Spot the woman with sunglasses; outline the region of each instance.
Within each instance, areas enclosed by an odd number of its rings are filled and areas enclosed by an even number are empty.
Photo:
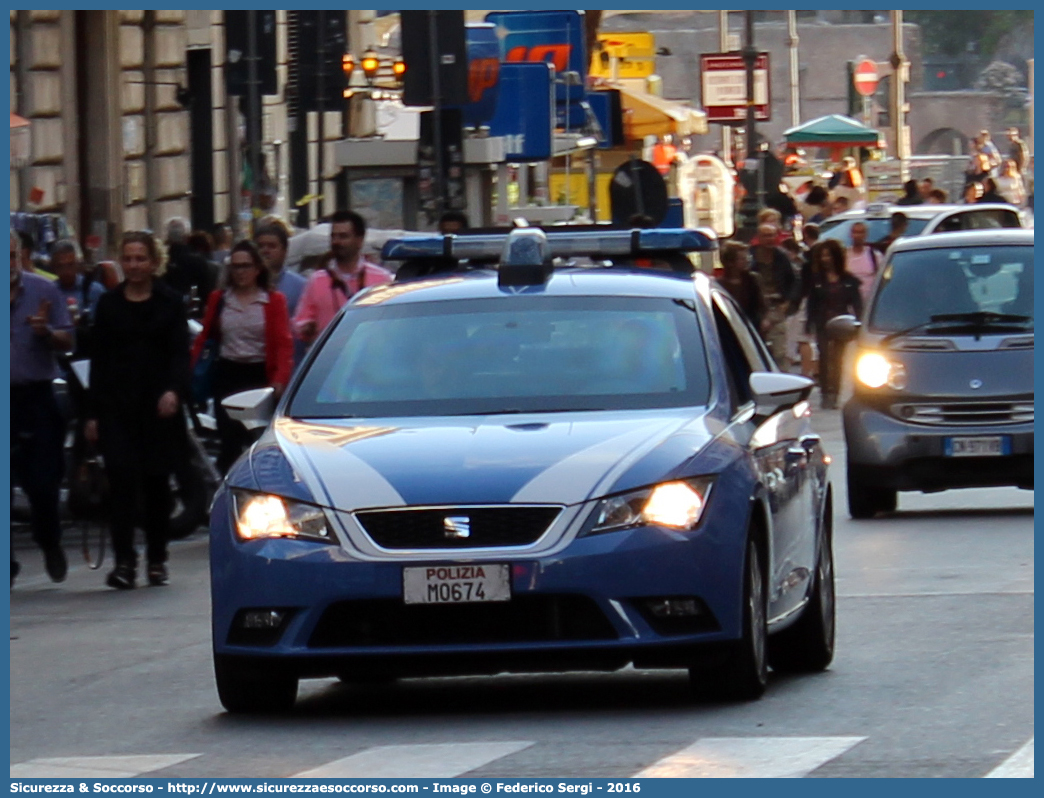
[[[231,249],[224,286],[212,292],[208,300],[203,329],[192,346],[193,365],[198,361],[208,341],[216,341],[217,357],[211,368],[211,390],[215,403],[220,449],[216,467],[224,474],[252,440],[249,432],[240,424],[230,418],[220,402],[236,392],[265,387],[273,387],[277,400],[286,387],[292,371],[293,346],[286,299],[283,294],[270,289],[270,273],[256,246],[251,241],[241,241]]]

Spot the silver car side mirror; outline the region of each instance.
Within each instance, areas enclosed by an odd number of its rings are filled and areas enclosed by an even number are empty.
[[[800,375],[777,372],[753,372],[749,378],[749,385],[756,404],[756,413],[760,416],[768,416],[780,410],[794,405],[809,396],[814,385],[813,380]]]
[[[852,315],[848,314],[831,318],[826,325],[827,336],[833,340],[847,342],[853,340],[858,334],[861,327],[861,322]]]
[[[248,430],[252,430],[266,427],[274,414],[276,402],[273,388],[266,387],[239,392],[226,397],[221,403],[231,418],[243,424]]]

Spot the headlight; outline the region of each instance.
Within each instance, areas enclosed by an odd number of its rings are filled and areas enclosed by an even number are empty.
[[[275,495],[254,493],[245,491],[234,491],[236,531],[240,539],[247,540],[266,538],[295,538],[334,543],[334,538],[329,528],[326,516],[321,508],[289,500]]]
[[[692,480],[663,483],[652,487],[603,499],[594,511],[594,524],[584,533],[590,535],[644,525],[654,525],[686,530],[694,528],[700,521],[712,483],[710,478],[698,478]]]
[[[890,361],[882,354],[870,351],[860,354],[856,363],[856,377],[858,381],[867,387],[876,389],[887,385],[894,390],[904,390],[907,384],[907,375],[905,367],[902,363]]]

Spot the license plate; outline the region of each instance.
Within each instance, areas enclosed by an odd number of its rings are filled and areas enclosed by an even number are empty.
[[[403,594],[405,604],[441,604],[509,601],[511,597],[509,564],[483,564],[479,565],[460,565],[413,567],[403,567]]]
[[[945,455],[951,457],[966,457],[1001,456],[1009,454],[1009,449],[1007,436],[970,436],[968,437],[954,437],[946,438],[944,447]]]

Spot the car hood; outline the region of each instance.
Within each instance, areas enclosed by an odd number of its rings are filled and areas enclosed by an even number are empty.
[[[1034,349],[1012,350],[980,350],[956,349],[949,351],[925,352],[894,350],[888,353],[891,359],[900,361],[906,366],[908,382],[904,393],[911,396],[948,398],[961,397],[971,400],[984,400],[1034,394]]]
[[[348,512],[369,507],[519,503],[570,504],[662,480],[689,461],[712,439],[703,407],[652,411],[623,411],[413,419],[321,420],[277,419],[250,457],[257,489],[301,498],[303,487],[314,502]]]

